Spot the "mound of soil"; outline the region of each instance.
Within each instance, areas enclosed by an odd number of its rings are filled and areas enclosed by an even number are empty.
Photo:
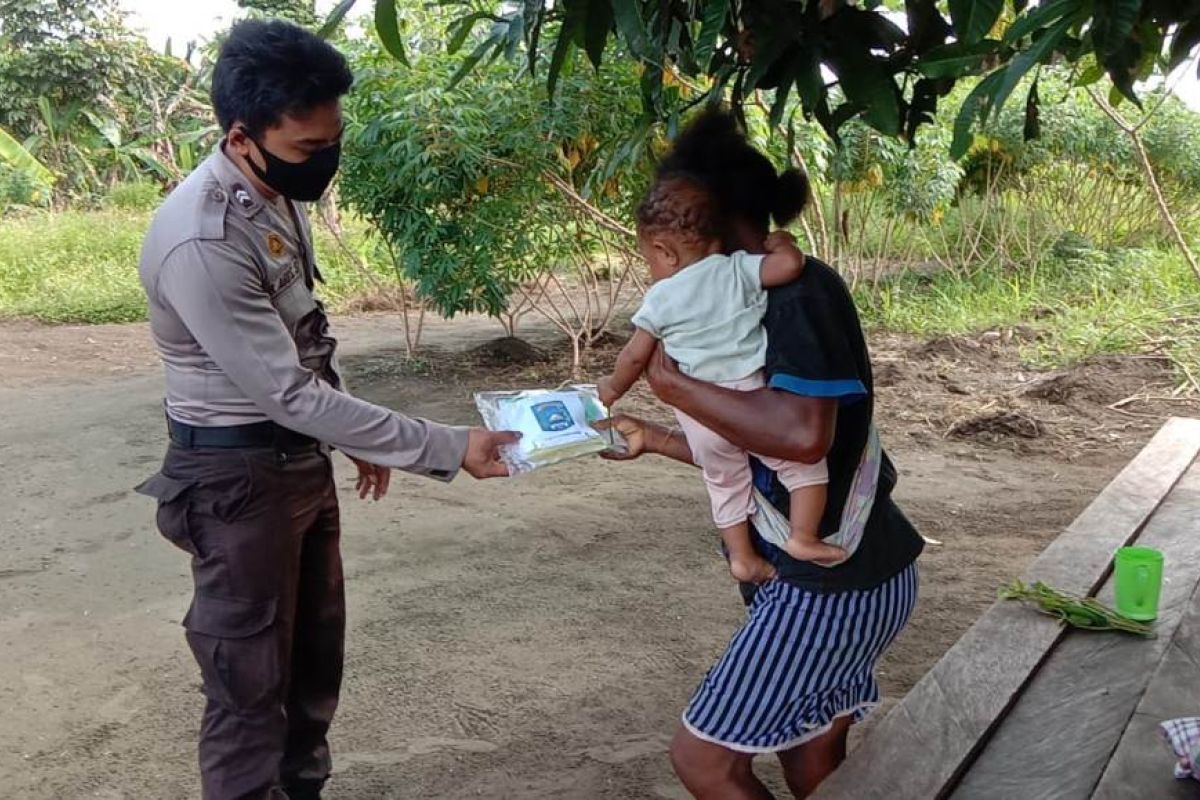
[[[1040,420],[1028,414],[1015,411],[998,411],[972,416],[957,423],[951,427],[950,434],[959,438],[978,439],[994,442],[1010,438],[1037,439],[1044,435],[1045,429]]]
[[[939,336],[917,345],[910,350],[910,355],[917,360],[934,359],[940,359],[952,361],[973,360],[987,355],[985,347],[978,341],[967,337],[955,336]]]
[[[478,346],[469,351],[468,355],[476,365],[484,367],[531,366],[548,362],[552,359],[548,353],[517,337],[501,337]]]

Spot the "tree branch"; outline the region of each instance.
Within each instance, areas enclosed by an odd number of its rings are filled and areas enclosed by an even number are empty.
[[[1137,126],[1132,125],[1114,108],[1089,86],[1087,92],[1095,104],[1122,130],[1127,134],[1133,144],[1148,183],[1153,193],[1162,218],[1197,279],[1200,280],[1200,264],[1197,260],[1176,222],[1158,181],[1152,164],[1141,137]]]

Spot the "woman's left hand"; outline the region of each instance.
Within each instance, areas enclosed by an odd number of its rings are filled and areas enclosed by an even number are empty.
[[[389,488],[391,469],[387,467],[375,465],[348,455],[346,456],[354,463],[358,471],[356,490],[360,499],[365,499],[370,495],[377,501],[386,495]]]
[[[663,402],[669,405],[678,406],[679,400],[686,393],[686,384],[689,379],[680,371],[676,362],[668,356],[664,348],[660,345],[652,356],[646,368],[645,375],[655,395]]]
[[[622,461],[635,459],[647,452],[647,430],[649,423],[635,417],[624,414],[617,414],[611,418],[598,421],[592,426],[601,431],[613,430],[622,436],[627,447],[619,452],[615,450],[601,452],[601,457],[610,460]]]

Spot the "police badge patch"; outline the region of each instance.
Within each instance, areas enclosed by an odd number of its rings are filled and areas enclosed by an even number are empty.
[[[286,251],[286,246],[283,239],[276,233],[272,232],[267,234],[266,239],[269,253],[274,258],[280,258]]]

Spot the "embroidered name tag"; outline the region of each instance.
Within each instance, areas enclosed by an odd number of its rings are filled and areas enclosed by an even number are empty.
[[[274,294],[289,286],[301,277],[301,269],[298,261],[293,261],[281,270],[273,279],[271,285],[271,293]]]

